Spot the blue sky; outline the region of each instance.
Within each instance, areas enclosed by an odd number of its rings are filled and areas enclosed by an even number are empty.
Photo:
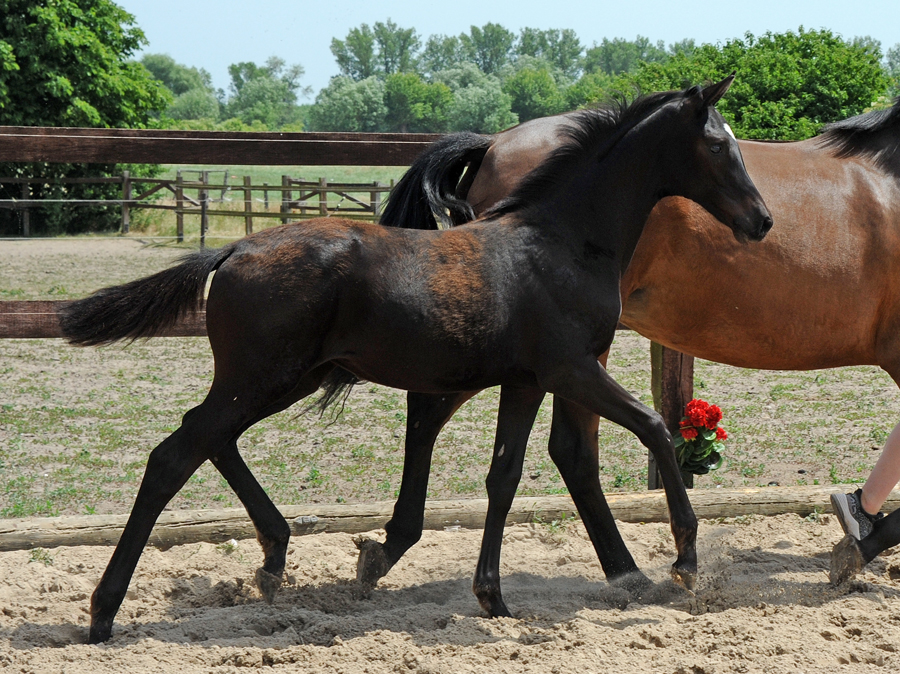
[[[632,39],[639,34],[668,44],[686,38],[713,44],[750,33],[779,32],[804,28],[827,28],[847,38],[865,34],[881,41],[883,51],[900,43],[900,7],[897,0],[832,1],[828,0],[755,0],[751,2],[712,2],[708,0],[646,0],[642,2],[493,0],[452,0],[448,2],[397,0],[366,1],[322,0],[312,2],[225,0],[202,2],[187,0],[115,0],[134,16],[149,40],[145,52],[166,53],[185,65],[201,67],[210,72],[216,87],[228,87],[227,65],[242,61],[263,62],[273,54],[305,68],[304,83],[318,92],[338,70],[329,48],[332,37],[343,38],[352,27],[391,19],[403,28],[414,27],[423,40],[433,34],[455,35],[492,21],[517,33],[522,27],[573,29],[586,46],[614,36]]]

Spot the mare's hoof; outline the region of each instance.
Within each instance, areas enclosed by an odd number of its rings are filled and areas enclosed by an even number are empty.
[[[608,584],[612,587],[624,590],[629,594],[632,600],[638,600],[648,591],[654,587],[654,583],[641,572],[639,570],[620,575],[608,580]]]
[[[856,539],[848,534],[843,539],[836,544],[831,553],[829,576],[830,581],[833,585],[837,586],[849,580],[859,573],[866,564]]]
[[[268,604],[272,604],[278,591],[282,584],[282,576],[273,574],[267,571],[262,568],[258,568],[256,572],[255,579],[256,584],[263,597]]]
[[[673,581],[677,584],[692,592],[695,590],[698,574],[696,570],[680,569],[673,565],[670,570],[670,573]]]
[[[356,544],[359,551],[357,566],[357,579],[364,587],[374,588],[380,578],[386,575],[392,566],[386,555],[382,544],[374,540],[368,539],[356,539]]]
[[[92,622],[89,633],[88,644],[97,644],[105,642],[110,639],[112,630],[112,620],[104,621]]]

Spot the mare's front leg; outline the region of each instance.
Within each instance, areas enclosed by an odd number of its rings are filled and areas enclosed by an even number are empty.
[[[697,570],[696,542],[697,520],[689,501],[680,473],[671,436],[659,414],[642,404],[623,388],[596,361],[588,360],[572,366],[563,364],[542,376],[542,387],[628,429],[652,452],[657,462],[665,491],[678,556],[672,568],[673,578],[690,590],[696,585]],[[584,460],[575,458],[572,470],[580,470]]]
[[[598,416],[592,412],[559,396],[554,396],[553,418],[549,443],[549,452],[566,484],[610,584],[623,588],[635,595],[639,596],[653,584],[638,568],[619,531],[604,495],[599,478]]]
[[[485,522],[482,545],[473,582],[473,591],[483,609],[492,617],[512,616],[502,598],[499,566],[504,526],[520,480],[528,438],[538,411],[545,394],[542,390],[502,387],[498,414],[497,429],[491,466],[486,482],[489,503]]]
[[[433,447],[439,432],[458,408],[478,392],[463,392],[444,394],[429,394],[409,392],[407,398],[407,417],[404,462],[400,492],[394,508],[391,520],[385,525],[386,539],[383,544],[373,540],[366,539],[357,543],[360,551],[357,566],[357,580],[365,585],[372,587],[392,568],[407,550],[420,540],[424,524],[424,513]]]

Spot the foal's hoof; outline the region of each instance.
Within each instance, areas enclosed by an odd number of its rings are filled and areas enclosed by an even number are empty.
[[[112,620],[106,621],[92,622],[89,633],[88,642],[90,644],[97,644],[105,642],[110,639],[112,630]]]
[[[831,553],[829,576],[830,581],[833,585],[837,586],[849,580],[859,573],[866,564],[856,539],[848,534],[843,539],[836,544]]]
[[[670,573],[673,581],[677,584],[692,592],[695,590],[698,574],[696,570],[680,569],[673,565],[670,570]]]
[[[382,544],[374,540],[368,539],[356,539],[356,544],[359,551],[357,566],[357,579],[364,587],[374,588],[380,578],[386,575],[392,566],[386,555]]]
[[[256,584],[263,597],[268,604],[272,604],[279,589],[282,584],[282,576],[273,574],[267,571],[262,568],[258,568],[256,572],[255,579]]]

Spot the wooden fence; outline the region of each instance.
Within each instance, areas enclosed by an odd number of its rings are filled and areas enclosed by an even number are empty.
[[[435,134],[279,133],[232,133],[228,132],[22,127],[0,127],[0,162],[113,163],[141,163],[298,166],[345,165],[408,166],[429,144],[441,137]],[[655,406],[673,432],[677,429],[685,404],[692,398],[693,358],[653,343],[651,347],[651,383]],[[61,337],[55,314],[60,302],[14,302],[0,302],[0,338]],[[175,325],[165,336],[205,335],[205,312],[200,312]],[[654,489],[661,487],[655,463],[650,456],[647,487]],[[685,474],[686,485],[692,486],[692,477]]]
[[[280,185],[260,184],[254,185],[250,176],[243,176],[240,185],[228,184],[230,171],[196,170],[198,180],[185,179],[183,171],[177,171],[175,178],[144,178],[133,176],[127,171],[112,177],[46,179],[40,178],[0,177],[0,184],[21,185],[21,199],[0,199],[0,208],[19,210],[21,217],[23,238],[31,236],[30,211],[52,201],[32,198],[31,187],[35,185],[114,184],[121,185],[121,199],[89,200],[90,205],[117,205],[121,207],[121,234],[129,234],[131,213],[135,209],[174,210],[176,221],[176,240],[181,243],[184,239],[184,215],[199,215],[201,246],[205,245],[210,215],[244,218],[245,234],[253,233],[253,218],[278,218],[283,223],[299,219],[337,214],[342,217],[377,220],[381,213],[381,205],[393,183],[329,183],[325,177],[310,181],[283,175]],[[238,210],[215,206],[233,200],[231,194],[238,195],[243,206]],[[275,194],[279,212],[270,212],[270,192]],[[210,183],[210,173],[223,173],[223,180]],[[263,204],[263,211],[253,209],[256,202]],[[159,200],[160,193],[168,193],[169,199]],[[188,195],[189,190],[195,192],[195,197]]]

